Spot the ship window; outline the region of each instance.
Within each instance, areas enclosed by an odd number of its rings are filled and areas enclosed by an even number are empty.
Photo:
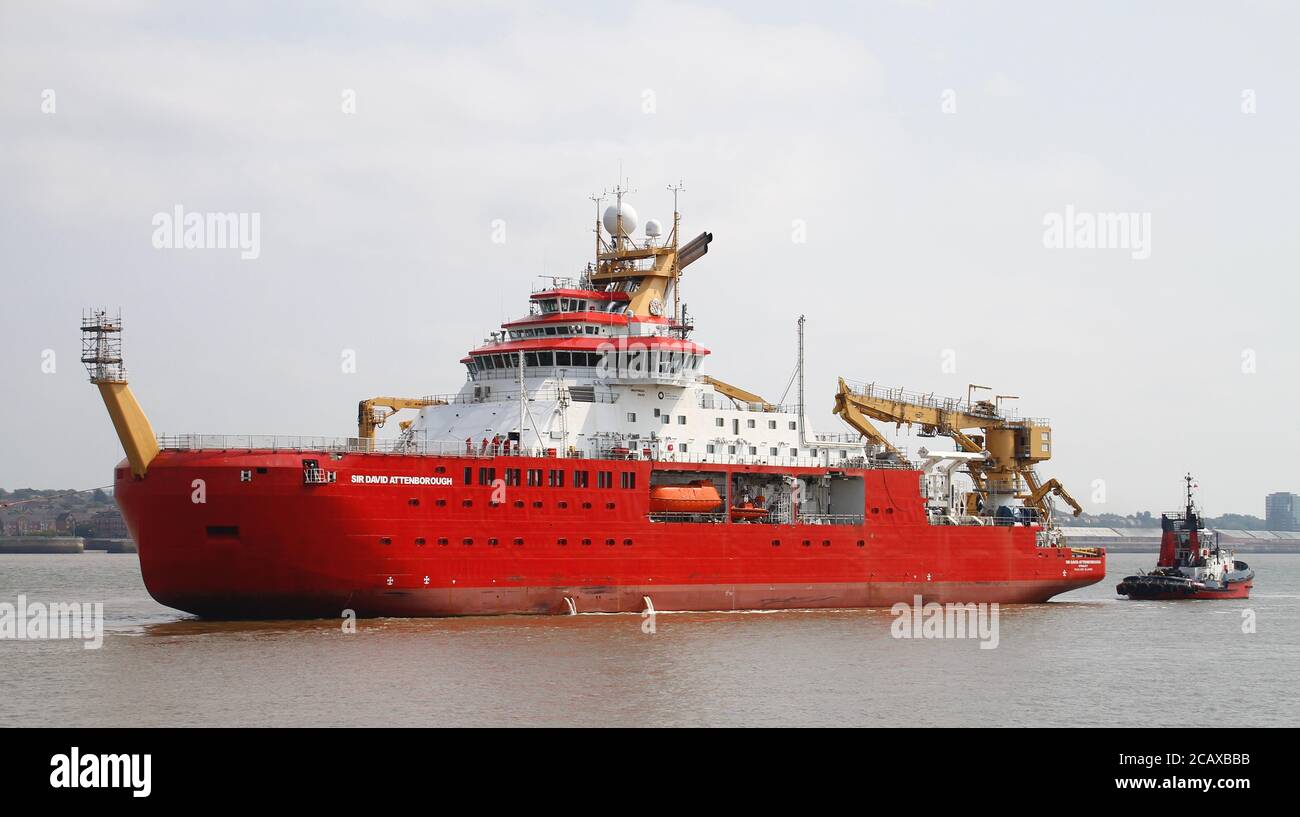
[[[771,545],[774,547],[780,547],[780,540],[775,539],[771,541]]]
[[[661,415],[661,411],[658,407],[653,410],[653,416],[658,417],[662,416]]]
[[[755,428],[756,426],[756,422],[754,419],[751,419],[747,420],[747,427],[750,428]]]
[[[415,540],[415,544],[418,546],[424,546],[426,543],[426,539],[423,537],[417,537]]]
[[[535,501],[531,504],[535,508],[542,508],[543,506],[543,502],[541,501]]]
[[[779,450],[777,447],[771,447],[769,452],[771,456],[778,456]]]
[[[447,503],[446,499],[436,499],[436,505],[440,507],[446,507]]]
[[[564,509],[568,508],[568,502],[563,500],[562,500],[557,503],[558,508]]]
[[[472,500],[470,499],[466,499],[461,503],[465,507],[472,507]]]
[[[407,500],[409,505],[413,507],[416,507],[420,505],[420,500],[417,498],[411,498]]]
[[[528,487],[537,487],[541,486],[543,473],[542,469],[528,469]]]
[[[600,471],[598,474],[598,488],[612,488],[612,472],[608,471]]]
[[[817,457],[818,455],[818,449],[814,448],[811,448],[809,454],[812,457]]]
[[[671,416],[666,414],[662,415],[662,424],[670,424],[671,420]]]
[[[525,353],[525,363],[526,367],[534,367],[538,365],[537,358],[537,353],[533,352]]]
[[[488,539],[488,544],[493,547],[497,546],[499,542],[497,538],[493,537]]]
[[[239,534],[239,530],[238,526],[207,526],[206,531],[209,538],[238,538]]]
[[[391,545],[392,541],[391,537],[380,537],[380,543],[384,545]]]
[[[472,546],[473,542],[473,538],[465,538],[462,540],[464,545],[468,546]]]
[[[684,443],[680,444],[680,449],[681,453],[687,453],[688,451],[688,444]]]
[[[706,449],[707,453],[712,454],[716,452],[716,446],[713,444],[707,444]]]
[[[267,474],[269,470],[265,467],[256,467],[256,474]]]
[[[636,476],[635,472],[622,472],[621,477],[621,485],[623,489],[634,489],[636,486]]]
[[[790,430],[796,430],[797,428],[797,423],[794,421],[790,421],[788,425]]]
[[[633,544],[633,540],[630,538],[625,538],[623,541],[623,545],[626,546],[630,546]]]
[[[566,351],[555,352],[556,362],[556,366],[567,366],[572,365],[572,362],[570,353]]]
[[[728,448],[728,453],[734,455],[736,452],[736,446],[734,445],[729,445]]]
[[[479,359],[480,368],[495,369],[495,366],[491,356],[484,356]]]
[[[504,474],[506,486],[518,486],[520,483],[520,469],[512,468],[506,468]]]
[[[775,420],[769,420],[768,423],[768,428],[773,430],[777,428],[777,424]]]
[[[608,538],[604,541],[607,546],[611,546],[615,545],[616,541],[616,540],[612,538]]]
[[[435,469],[435,473],[439,474],[443,474],[446,470],[445,466],[437,466]]]
[[[464,467],[464,479],[463,484],[468,485],[472,484],[472,467]]]
[[[586,509],[590,509],[593,507],[591,502],[583,502],[582,504],[582,508]]]
[[[721,417],[717,417],[719,418],[715,418],[715,426],[719,427],[723,427],[725,420]]]
[[[513,544],[517,546],[522,546],[524,543],[524,538],[517,537],[513,539]]]
[[[491,485],[495,480],[495,469],[481,467],[479,470],[479,485]]]
[[[790,454],[788,455],[792,458],[797,458],[798,456],[798,449],[790,449]]]
[[[839,455],[841,459],[847,458],[847,451],[845,450],[840,450]]]
[[[563,487],[564,483],[564,471],[556,469],[549,470],[548,479],[548,485],[551,487]]]
[[[558,538],[557,541],[557,545],[562,546],[568,545],[567,544],[567,539],[565,538]]]
[[[544,331],[546,335],[554,336],[558,333],[556,327],[546,327]]]
[[[582,470],[576,470],[574,473],[573,486],[576,488],[587,488],[589,484],[589,472]]]
[[[635,412],[628,412],[626,416],[627,418],[627,422],[633,423],[636,422],[636,416]]]
[[[441,546],[446,546],[450,541],[445,537],[438,537],[437,543]]]
[[[592,543],[591,539],[587,538],[583,538],[580,543],[584,546],[590,546]]]
[[[753,456],[757,455],[757,447],[755,446],[750,446],[749,449],[749,453],[752,457]]]
[[[549,351],[545,351],[541,352],[538,352],[538,365],[546,367],[554,365],[553,358],[553,353]]]
[[[687,422],[686,415],[678,415],[678,425],[685,425]]]

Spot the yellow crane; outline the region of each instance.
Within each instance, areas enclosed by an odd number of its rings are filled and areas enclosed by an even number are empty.
[[[404,409],[419,408],[436,405],[446,405],[446,401],[435,398],[408,398],[379,396],[360,401],[358,405],[358,438],[370,440],[375,438],[377,428],[383,427],[388,418]]]
[[[897,448],[890,444],[871,421],[892,422],[897,426],[919,424],[921,436],[943,435],[952,438],[963,451],[987,454],[986,459],[970,461],[967,466],[975,486],[975,493],[968,498],[967,513],[976,514],[976,499],[982,500],[986,513],[991,512],[991,497],[1013,496],[1045,518],[1048,514],[1047,496],[1054,493],[1070,506],[1077,517],[1083,509],[1055,478],[1041,483],[1033,469],[1037,463],[1051,459],[1051,428],[1044,419],[1007,417],[1000,410],[1001,395],[996,402],[972,399],[973,390],[986,387],[971,385],[966,400],[908,393],[900,389],[883,389],[872,384],[855,390],[841,377],[833,411],[863,436],[901,458]]]
[[[746,404],[755,404],[760,406],[763,411],[775,411],[776,407],[764,400],[761,396],[708,375],[701,375],[699,380],[714,387],[715,391],[730,399]]]

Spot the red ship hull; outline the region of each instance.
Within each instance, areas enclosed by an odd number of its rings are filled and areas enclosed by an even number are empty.
[[[642,611],[649,601],[658,611],[877,607],[912,601],[1036,603],[1104,579],[1105,555],[1037,545],[1037,527],[938,526],[927,523],[916,470],[847,470],[865,480],[863,522],[849,525],[656,522],[649,516],[650,471],[814,473],[820,469],[627,461],[275,451],[164,450],[138,480],[123,463],[116,471],[116,497],[138,546],[144,584],[159,603],[202,616],[217,618],[336,617],[351,609],[360,617]],[[481,482],[483,471],[496,467],[624,472],[640,490],[621,488],[622,480],[611,478],[609,489],[518,485],[505,490]],[[304,460],[317,460],[334,481],[304,485]]]

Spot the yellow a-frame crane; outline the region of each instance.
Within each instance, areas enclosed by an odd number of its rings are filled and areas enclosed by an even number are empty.
[[[966,465],[975,484],[975,493],[968,498],[967,513],[974,515],[980,510],[974,506],[977,499],[983,502],[985,513],[990,513],[997,497],[1014,497],[1046,519],[1048,515],[1047,496],[1054,494],[1070,505],[1077,517],[1083,509],[1055,478],[1040,483],[1034,469],[1035,464],[1051,458],[1051,428],[1045,420],[1030,418],[1014,418],[1003,415],[995,403],[983,400],[972,402],[971,394],[977,386],[971,386],[965,400],[907,393],[900,389],[883,389],[871,384],[855,390],[840,377],[834,412],[865,437],[901,458],[901,454],[874,426],[870,420],[920,426],[922,436],[942,435],[952,438],[963,451],[987,454],[984,460],[973,460]],[[981,434],[967,434],[968,430],[980,430]]]

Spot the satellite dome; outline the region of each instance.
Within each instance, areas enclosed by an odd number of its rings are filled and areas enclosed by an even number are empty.
[[[638,222],[636,211],[630,204],[624,202],[620,205],[612,205],[606,208],[602,216],[602,223],[608,233],[614,235],[618,226],[618,217],[621,212],[622,219],[622,233],[624,237],[630,236],[637,226]]]
[[[662,226],[660,221],[656,219],[648,219],[645,225],[645,232],[648,237],[659,237],[662,233]]]

